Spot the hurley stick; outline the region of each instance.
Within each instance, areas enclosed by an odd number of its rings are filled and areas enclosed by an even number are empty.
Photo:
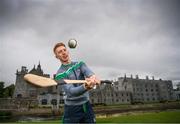
[[[54,79],[41,76],[40,76],[33,74],[26,74],[24,77],[24,78],[27,82],[40,87],[45,87],[54,86],[60,84],[60,85],[67,84],[73,84],[82,83],[86,83],[86,80],[68,80],[66,79],[62,80],[64,79],[59,79],[58,82],[62,82],[61,83],[57,83],[56,79],[55,81]],[[101,83],[107,83],[111,84],[112,82],[108,80],[101,80]]]

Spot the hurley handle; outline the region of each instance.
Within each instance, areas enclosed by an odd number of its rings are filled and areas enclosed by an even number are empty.
[[[108,80],[101,80],[101,83],[112,84],[112,81]]]
[[[62,81],[61,79],[61,83],[57,83],[61,85],[66,84],[72,84],[83,83],[81,84],[86,83],[86,80],[69,80],[65,79]],[[110,84],[112,84],[112,81],[108,80],[101,80],[101,83]]]

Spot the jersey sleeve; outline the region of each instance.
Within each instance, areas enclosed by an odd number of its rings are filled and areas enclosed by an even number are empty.
[[[94,71],[93,73],[92,70],[84,63],[83,63],[80,68],[84,76],[87,78],[93,75],[94,75]]]
[[[86,92],[87,91],[84,87],[83,85],[82,85],[75,87],[71,84],[66,84],[62,86],[64,87],[63,88],[67,95],[70,96],[79,96]]]

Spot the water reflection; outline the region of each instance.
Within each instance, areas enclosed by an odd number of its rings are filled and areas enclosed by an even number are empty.
[[[46,121],[53,120],[57,120],[61,118],[60,116],[50,116],[44,115],[42,116],[7,116],[3,118],[0,119],[2,123],[3,122],[38,122],[45,121],[48,120]]]

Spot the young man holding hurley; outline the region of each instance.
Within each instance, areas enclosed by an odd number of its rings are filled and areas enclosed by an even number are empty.
[[[57,59],[59,59],[61,63],[61,65],[57,72],[56,77],[59,74],[65,73],[66,75],[65,79],[78,80],[86,80],[87,82],[88,83],[80,84],[65,84],[62,86],[65,93],[64,99],[65,103],[64,108],[64,113],[63,122],[66,123],[95,123],[95,116],[91,105],[89,101],[89,92],[87,92],[95,86],[95,85],[100,84],[100,81],[93,72],[89,69],[85,63],[81,61],[79,62],[75,62],[71,61],[70,57],[69,52],[64,44],[61,42],[62,43],[57,43],[54,47],[54,53]]]

